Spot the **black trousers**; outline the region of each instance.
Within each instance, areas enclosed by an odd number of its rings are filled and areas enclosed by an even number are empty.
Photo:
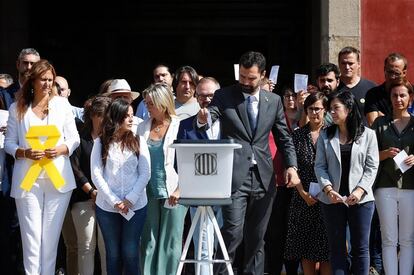
[[[256,166],[250,169],[249,175],[243,182],[239,189],[232,194],[232,204],[228,205],[222,206],[223,222],[223,226],[221,232],[229,254],[230,259],[234,260],[237,248],[243,241],[244,247],[243,252],[243,258],[242,271],[237,274],[251,274],[262,275],[264,272],[264,238],[269,220],[271,215],[273,202],[276,194],[276,188],[274,184],[270,185],[267,192],[262,183]],[[216,264],[215,274],[227,274],[226,264]],[[221,249],[218,254],[219,259],[223,259]]]
[[[8,275],[23,274],[23,270],[22,257],[20,233],[17,223],[16,209],[15,206],[14,199],[8,196],[4,196],[0,190],[0,247],[1,251],[0,254],[0,258],[1,274]]]

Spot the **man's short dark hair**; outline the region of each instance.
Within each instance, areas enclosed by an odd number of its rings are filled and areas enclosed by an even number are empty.
[[[333,72],[334,72],[336,80],[340,78],[340,72],[338,66],[332,63],[326,63],[328,64],[323,64],[319,66],[316,70],[316,77],[318,78],[321,76],[326,76],[328,73]]]
[[[250,51],[245,53],[240,57],[239,64],[241,66],[248,69],[255,65],[259,68],[259,72],[261,73],[265,70],[266,64],[266,60],[262,53],[258,52]]]
[[[193,67],[189,66],[183,66],[179,68],[178,68],[174,76],[174,87],[178,87],[177,86],[181,79],[183,73],[188,73],[191,79],[194,84],[194,86],[197,86],[199,79],[198,75],[196,71]]]
[[[351,46],[347,46],[342,49],[341,50],[338,54],[338,63],[341,56],[347,54],[345,55],[352,54],[352,53],[356,55],[358,63],[360,60],[360,51],[356,48]]]
[[[387,64],[388,63],[395,62],[397,60],[403,60],[404,64],[404,70],[406,70],[408,65],[408,62],[406,57],[402,54],[397,52],[392,52],[394,53],[391,53],[385,58],[384,63],[384,69]]]
[[[172,71],[170,66],[166,63],[157,63],[157,65],[153,67],[153,68],[152,72],[153,71],[158,68],[162,67],[166,68],[168,72],[169,72],[172,76],[174,72]]]

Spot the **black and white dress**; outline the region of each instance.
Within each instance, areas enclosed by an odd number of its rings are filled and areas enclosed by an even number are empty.
[[[288,231],[286,241],[285,258],[291,260],[304,259],[317,262],[329,260],[329,252],[327,234],[319,202],[309,207],[299,194],[295,188],[289,208],[288,219]],[[309,191],[310,182],[317,182],[314,170],[314,163],[316,152],[315,144],[313,144],[309,124],[303,127],[294,131],[293,136],[293,140],[297,156],[298,164],[298,173],[305,191]]]

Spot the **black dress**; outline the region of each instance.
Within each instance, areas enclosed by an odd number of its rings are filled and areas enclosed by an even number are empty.
[[[317,262],[329,260],[329,252],[327,234],[319,202],[309,207],[299,194],[295,188],[290,204],[288,216],[288,229],[285,253],[285,258],[290,260],[297,259],[304,259]],[[293,132],[293,139],[298,161],[298,173],[305,191],[309,191],[310,182],[317,182],[314,170],[314,163],[316,151],[315,147],[312,142],[309,123],[303,127]]]

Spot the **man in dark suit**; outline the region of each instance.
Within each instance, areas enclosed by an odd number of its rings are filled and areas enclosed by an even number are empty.
[[[257,52],[247,52],[241,56],[239,63],[239,83],[235,85],[218,90],[215,94],[210,107],[201,109],[197,116],[196,127],[202,130],[208,128],[208,116],[211,115],[212,123],[219,118],[221,126],[221,139],[233,139],[243,147],[234,151],[234,156],[232,182],[232,204],[222,207],[223,217],[223,223],[222,234],[231,259],[234,259],[236,249],[244,239],[244,261],[242,274],[253,274],[262,275],[264,271],[264,237],[269,219],[276,190],[272,159],[269,147],[268,138],[271,130],[278,147],[284,154],[285,166],[287,167],[285,179],[290,187],[296,186],[300,182],[296,170],[296,156],[293,143],[287,128],[281,100],[279,96],[260,89],[260,82],[265,75],[266,62],[264,56]],[[217,271],[221,274],[226,272],[225,264],[219,264]]]

